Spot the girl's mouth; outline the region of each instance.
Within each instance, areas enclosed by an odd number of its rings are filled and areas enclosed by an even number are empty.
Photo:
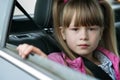
[[[89,45],[87,44],[80,44],[79,46],[83,49],[85,49],[89,47]]]

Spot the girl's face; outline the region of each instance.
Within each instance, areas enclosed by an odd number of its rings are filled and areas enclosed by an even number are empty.
[[[69,27],[64,30],[63,29],[62,27],[61,30],[62,36],[69,48],[75,53],[82,56],[86,56],[93,52],[96,48],[98,45],[99,41],[101,38],[103,30],[101,27],[97,26],[96,25],[87,27],[83,26],[78,27],[74,26],[75,17],[75,13],[69,26]]]

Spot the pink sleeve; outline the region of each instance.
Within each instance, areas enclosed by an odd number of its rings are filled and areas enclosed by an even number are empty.
[[[62,53],[55,52],[57,53],[52,53],[48,55],[48,59],[49,59],[56,62],[61,64],[64,65],[65,65],[63,58],[61,54]]]

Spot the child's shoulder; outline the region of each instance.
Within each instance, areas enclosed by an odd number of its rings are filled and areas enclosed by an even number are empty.
[[[63,54],[63,52],[53,52],[49,54],[48,57],[61,57]]]
[[[110,59],[118,59],[119,61],[120,58],[112,52],[109,50],[105,48],[101,47],[97,47],[98,52],[99,51]]]
[[[52,52],[54,53],[50,53],[48,56],[48,60],[49,59],[58,63],[63,64],[64,64],[64,60],[63,56],[64,58],[64,53],[62,52]]]
[[[114,53],[107,49],[103,47],[99,46],[98,48],[97,46],[97,50],[101,52],[106,55],[116,55]]]

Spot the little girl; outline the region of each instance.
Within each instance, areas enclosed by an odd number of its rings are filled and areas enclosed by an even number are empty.
[[[115,32],[114,25],[114,19],[111,7],[110,6],[105,0],[54,0],[53,8],[53,12],[54,26],[56,38],[60,45],[62,52],[54,52],[49,54],[48,56],[43,52],[39,49],[34,46],[27,44],[22,44],[17,47],[17,51],[18,50],[21,57],[24,58],[31,52],[33,52],[37,54],[42,56],[47,57],[52,60],[63,65],[65,65],[77,71],[94,76],[103,80],[120,80],[120,59],[118,56],[116,44]]]

